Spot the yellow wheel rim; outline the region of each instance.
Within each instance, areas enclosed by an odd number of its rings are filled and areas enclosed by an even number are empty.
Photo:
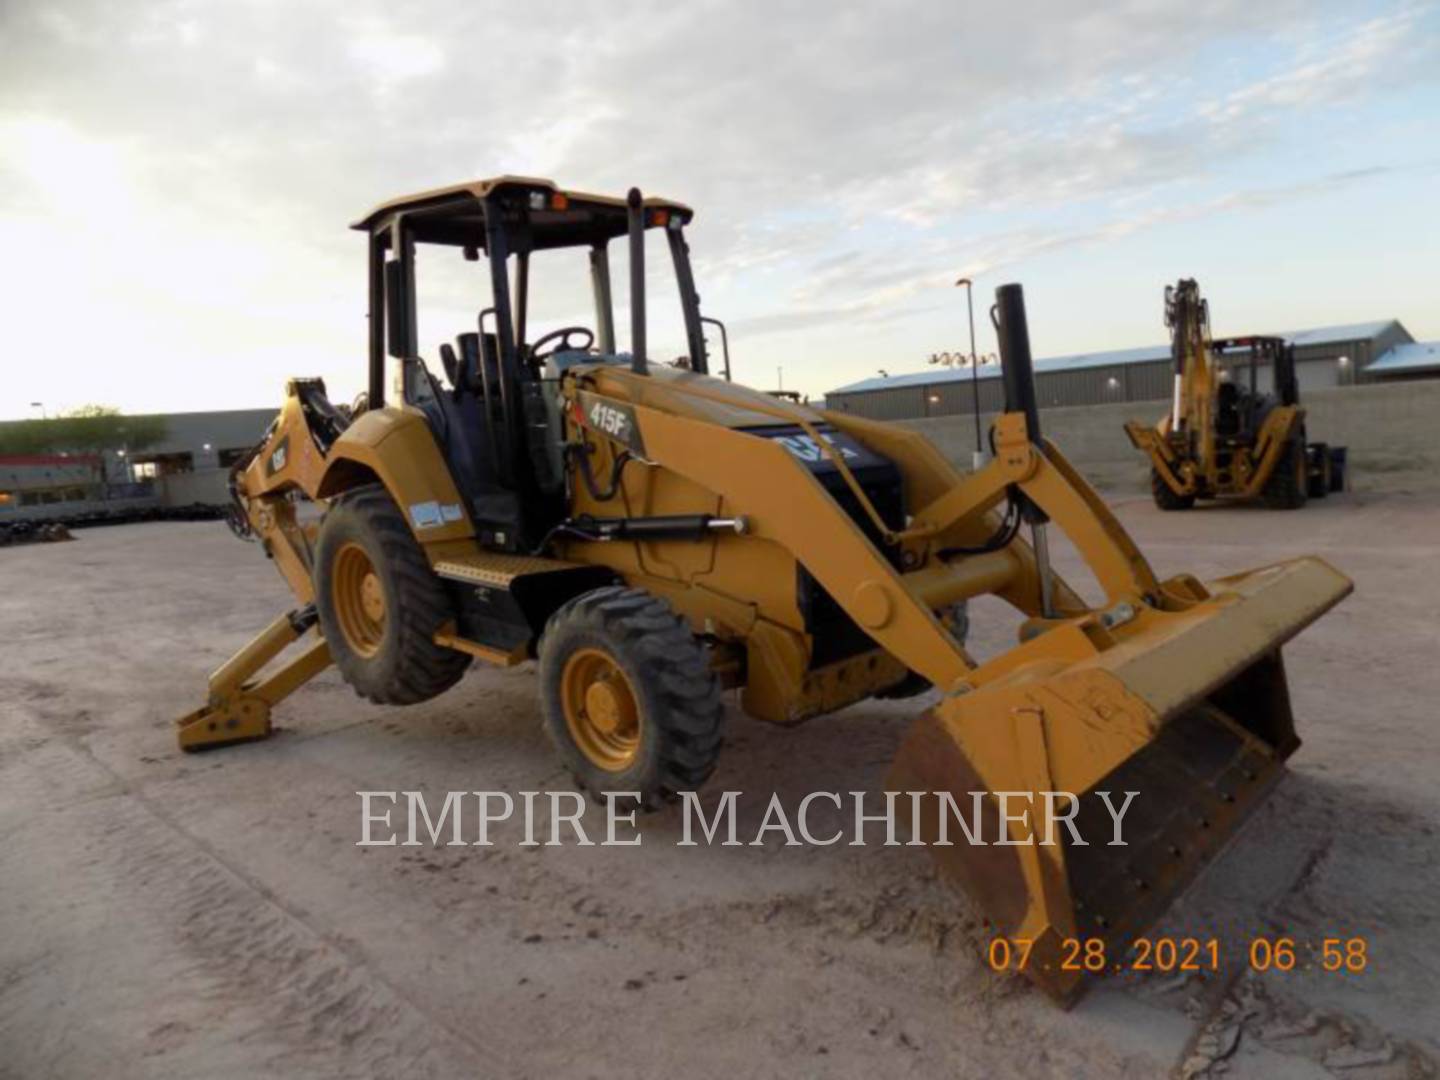
[[[332,602],[339,626],[348,647],[356,654],[368,658],[377,654],[383,641],[386,615],[386,602],[382,583],[368,554],[358,543],[350,542],[342,546],[334,560],[331,577]]]
[[[560,677],[560,697],[570,738],[590,762],[607,771],[619,772],[629,767],[639,753],[641,733],[640,711],[630,679],[608,653],[596,648],[578,650],[567,659]]]

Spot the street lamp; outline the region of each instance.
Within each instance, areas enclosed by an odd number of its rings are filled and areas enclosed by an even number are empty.
[[[965,286],[967,293],[967,307],[970,342],[970,362],[972,373],[972,391],[976,446],[972,459],[972,470],[979,471],[989,460],[984,448],[981,430],[979,389],[978,384],[978,360],[976,355],[973,310],[973,281],[967,277],[963,277],[956,281],[956,287]]]
[[[29,407],[38,409],[41,411],[42,419],[48,419],[44,406],[42,402],[32,402]]]

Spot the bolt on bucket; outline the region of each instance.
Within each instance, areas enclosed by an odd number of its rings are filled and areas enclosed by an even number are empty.
[[[916,722],[903,743],[887,779],[887,791],[926,793],[896,800],[948,879],[971,895],[998,935],[1023,943],[1025,973],[1058,999],[1073,1000],[1084,987],[1083,949],[1093,939],[1103,942],[1106,969],[1122,961],[1131,943],[1214,858],[1268,794],[1297,745],[1280,646],[1352,591],[1350,580],[1318,558],[1301,558],[1201,585],[1187,578],[1196,601],[1180,610],[1127,606],[1121,615],[1097,612],[1066,621],[981,667]]]

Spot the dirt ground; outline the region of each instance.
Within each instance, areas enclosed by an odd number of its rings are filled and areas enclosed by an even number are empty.
[[[1295,513],[1223,507],[1165,516],[1138,497],[1122,499],[1119,512],[1159,571],[1216,575],[1311,551],[1354,577],[1357,592],[1285,651],[1302,746],[1278,790],[1238,839],[1163,919],[1158,932],[1220,937],[1228,953],[1223,975],[1104,982],[1065,1012],[1023,980],[993,976],[982,962],[984,931],[964,900],[936,880],[924,851],[901,847],[677,847],[679,811],[642,819],[639,848],[517,847],[519,828],[499,827],[496,847],[359,847],[361,790],[479,791],[569,789],[539,729],[533,670],[473,670],[455,690],[425,705],[390,711],[360,702],[332,671],[280,708],[278,738],[200,756],[177,753],[171,720],[201,703],[206,675],[290,601],[275,570],[218,524],[142,525],[85,531],[76,543],[0,549],[0,1075],[7,1077],[696,1076],[1041,1076],[1428,1077],[1440,1072],[1440,929],[1436,723],[1440,718],[1440,495],[1399,490],[1337,497]],[[792,730],[756,724],[730,709],[728,753],[711,789],[742,789],[742,836],[752,836],[770,793],[875,790],[908,721],[926,702],[867,703]],[[1251,935],[1366,938],[1370,963],[1362,974],[1246,974],[1241,943]],[[972,641],[986,654],[1005,647],[1013,621],[978,604]]]

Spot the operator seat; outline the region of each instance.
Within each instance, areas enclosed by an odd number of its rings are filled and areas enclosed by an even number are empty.
[[[431,424],[482,539],[487,544],[508,548],[520,540],[521,514],[518,496],[504,486],[496,468],[492,438],[499,435],[495,424],[503,419],[494,413],[494,400],[489,418],[485,415],[483,385],[481,379],[478,334],[459,335],[460,354],[448,343],[440,345],[441,358],[450,387],[447,391],[432,374],[433,401],[430,406],[439,414]]]

